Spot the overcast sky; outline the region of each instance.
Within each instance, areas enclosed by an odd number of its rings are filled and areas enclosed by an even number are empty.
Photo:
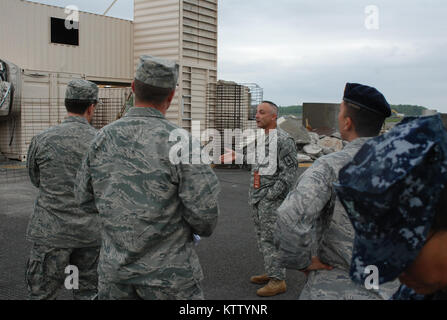
[[[358,82],[374,86],[382,92],[391,104],[418,104],[447,113],[447,0],[387,0],[242,0],[219,0],[219,50],[218,63],[219,79],[236,81],[242,83],[258,83],[264,90],[264,98],[282,105],[300,104],[304,102],[340,102],[346,82]],[[114,0],[35,0],[39,2],[61,6],[76,5],[80,10],[102,14]],[[133,20],[133,0],[118,0],[108,15]],[[379,10],[364,12],[368,5],[374,5]]]

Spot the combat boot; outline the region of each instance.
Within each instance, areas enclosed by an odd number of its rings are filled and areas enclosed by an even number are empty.
[[[255,284],[265,284],[269,282],[270,280],[270,278],[265,274],[262,275],[254,276],[250,278],[250,282],[254,283]]]
[[[265,286],[257,291],[257,295],[263,297],[269,297],[274,296],[278,294],[286,292],[286,284],[285,280],[283,280],[271,279],[266,286]]]

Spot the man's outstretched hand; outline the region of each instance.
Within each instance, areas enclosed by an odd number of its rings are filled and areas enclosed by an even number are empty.
[[[220,156],[220,162],[223,164],[231,164],[235,161],[236,157],[236,155],[235,151],[227,148],[225,148],[226,153]]]

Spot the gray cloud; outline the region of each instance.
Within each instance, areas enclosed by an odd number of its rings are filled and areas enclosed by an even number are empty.
[[[256,82],[262,86],[267,97],[283,105],[300,103],[308,101],[335,102],[340,101],[345,82],[359,82],[375,86],[385,94],[392,104],[418,104],[447,112],[447,103],[444,92],[447,87],[447,76],[445,72],[447,40],[445,36],[447,5],[444,1],[383,1],[298,1],[276,0],[273,6],[271,1],[248,1],[223,0],[220,6],[219,74],[221,78],[243,82]],[[365,29],[365,6],[375,4],[379,8],[380,28],[377,32]]]
[[[341,98],[345,82],[359,82],[375,86],[385,94],[391,104],[417,104],[447,112],[447,101],[445,92],[447,88],[446,57],[447,3],[443,0],[386,1],[382,0],[278,0],[219,0],[219,78],[241,82],[255,82],[264,88],[265,97],[284,105],[313,101],[338,102]],[[112,1],[71,0],[37,1],[62,6],[69,4],[78,5],[81,10],[98,13],[102,13]],[[379,8],[380,30],[372,31],[365,28],[365,7],[372,4]],[[133,15],[133,0],[119,0],[109,15],[130,19]]]

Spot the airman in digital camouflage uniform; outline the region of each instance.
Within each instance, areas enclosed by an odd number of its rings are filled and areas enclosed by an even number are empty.
[[[98,269],[99,277],[99,299],[204,299],[200,284],[203,274],[198,257],[193,247],[193,235],[210,236],[216,226],[219,212],[217,200],[220,187],[216,176],[209,166],[183,163],[175,164],[170,159],[170,150],[177,141],[169,141],[170,133],[179,128],[164,117],[173,99],[178,78],[179,66],[175,62],[148,56],[141,56],[132,87],[135,94],[135,107],[131,108],[123,118],[105,127],[97,134],[78,174],[77,198],[81,206],[93,213],[98,211],[101,223],[102,245]]]
[[[425,117],[407,117],[389,132],[366,143],[352,161],[341,170],[339,182],[335,187],[338,196],[345,207],[356,233],[350,270],[350,277],[357,283],[364,283],[369,274],[364,269],[368,266],[376,266],[378,271],[378,280],[380,285],[398,278],[403,285],[393,298],[414,300],[429,299],[447,299],[447,187],[447,135],[439,115]]]
[[[68,84],[65,97],[65,105],[69,116],[59,125],[51,128],[33,138],[28,151],[27,164],[31,181],[39,190],[27,231],[27,239],[34,244],[27,264],[26,279],[30,299],[56,299],[58,290],[63,286],[66,277],[72,272],[65,273],[66,267],[70,265],[76,266],[79,271],[79,289],[73,291],[74,299],[93,299],[97,293],[97,268],[100,240],[97,217],[90,214],[81,209],[75,200],[74,189],[76,173],[89,146],[97,131],[90,124],[98,99],[98,88],[94,83],[84,80],[73,80]]]
[[[256,120],[258,128],[265,130],[265,140],[263,148],[265,148],[265,157],[263,162],[256,158],[256,164],[252,165],[251,178],[249,192],[249,205],[251,206],[259,250],[264,258],[264,266],[265,274],[251,277],[250,282],[257,284],[267,284],[256,292],[260,296],[267,297],[276,295],[286,291],[286,270],[280,264],[279,252],[274,245],[273,234],[277,217],[275,212],[292,188],[298,176],[298,160],[295,142],[285,131],[277,127],[278,107],[270,101],[264,101],[257,108]],[[276,153],[276,167],[270,163],[269,152]],[[251,155],[245,154],[245,162]],[[233,151],[232,161],[236,156]],[[229,154],[222,157],[224,161]],[[261,173],[264,168],[265,174]]]
[[[337,181],[340,169],[351,160],[361,147],[370,137],[378,135],[386,117],[391,115],[390,107],[383,95],[374,88],[359,84],[347,83],[338,118],[340,132],[343,139],[350,142],[342,151],[330,154],[320,158],[300,177],[294,189],[287,197],[278,210],[278,220],[275,235],[275,242],[280,247],[282,264],[286,267],[303,271],[308,275],[307,281],[299,299],[309,300],[332,299],[378,299],[389,298],[395,289],[393,283],[389,293],[384,287],[382,291],[369,291],[363,286],[354,284],[349,277],[349,269],[354,238],[354,230],[344,209],[336,197],[332,184]]]

